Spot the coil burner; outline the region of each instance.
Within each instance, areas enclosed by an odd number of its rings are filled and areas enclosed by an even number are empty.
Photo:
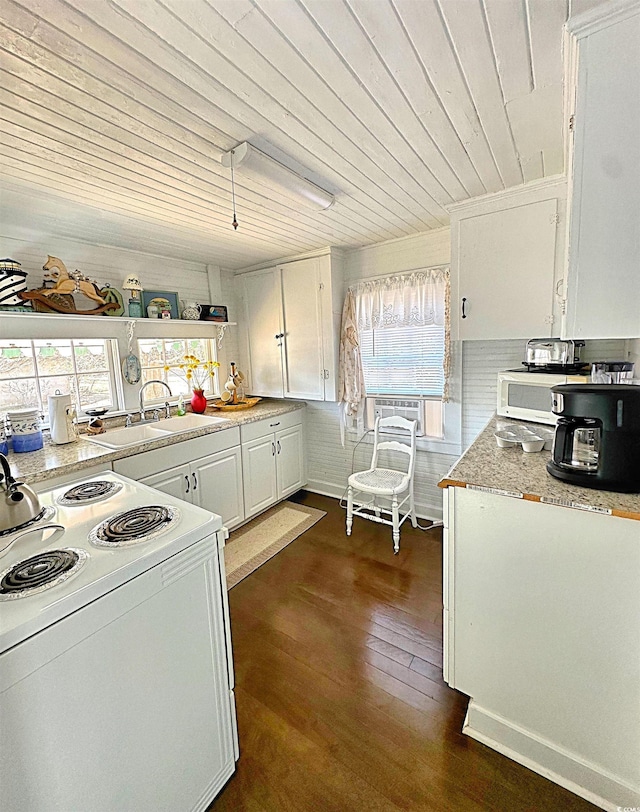
[[[113,515],[96,526],[89,534],[89,541],[96,546],[105,547],[119,547],[128,546],[155,538],[167,532],[180,519],[180,511],[176,508],[157,505],[139,507]]]
[[[122,483],[104,480],[96,480],[78,484],[68,490],[56,499],[57,503],[63,506],[76,506],[99,501],[110,497],[121,490],[123,486]]]
[[[54,587],[68,580],[78,573],[89,557],[88,553],[80,549],[74,548],[64,548],[57,550],[48,550],[32,556],[12,565],[0,574],[0,600],[11,600],[32,595]]]

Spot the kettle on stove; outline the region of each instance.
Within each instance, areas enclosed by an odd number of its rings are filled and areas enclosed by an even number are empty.
[[[12,475],[7,457],[0,453],[0,465],[2,469],[0,473],[0,533],[5,533],[21,527],[35,518],[41,513],[42,509],[38,496],[30,487],[16,480]]]

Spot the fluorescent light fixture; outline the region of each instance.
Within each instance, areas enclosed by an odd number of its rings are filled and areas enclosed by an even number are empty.
[[[232,150],[222,154],[221,161],[222,165],[237,171],[258,177],[269,182],[298,201],[302,204],[314,209],[323,210],[332,206],[335,201],[334,196],[286,167],[247,142],[243,142]]]

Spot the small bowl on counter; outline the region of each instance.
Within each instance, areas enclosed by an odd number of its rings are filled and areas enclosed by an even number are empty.
[[[498,447],[503,448],[507,448],[514,447],[519,444],[519,441],[515,435],[511,431],[507,430],[500,430],[495,432],[494,436],[495,436]]]
[[[525,452],[530,453],[540,452],[544,449],[551,449],[553,440],[554,433],[552,429],[544,428],[533,430],[525,426],[514,426],[497,430],[494,434],[498,447],[503,448],[512,448],[520,445]]]
[[[524,451],[529,453],[542,451],[545,445],[545,439],[530,438],[532,439],[522,441],[521,445]]]

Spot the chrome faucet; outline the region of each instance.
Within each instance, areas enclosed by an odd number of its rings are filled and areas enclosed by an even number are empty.
[[[140,422],[146,422],[146,413],[143,400],[144,389],[153,384],[159,384],[165,387],[168,391],[170,396],[173,397],[172,392],[168,384],[160,380],[148,380],[141,388],[139,393],[140,417]],[[168,417],[170,414],[170,409],[168,401],[165,404],[165,412]],[[159,419],[159,415],[158,418],[153,419]]]

